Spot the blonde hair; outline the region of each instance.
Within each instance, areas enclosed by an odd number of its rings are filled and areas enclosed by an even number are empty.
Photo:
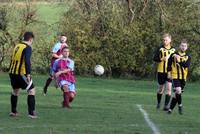
[[[171,35],[168,33],[164,33],[163,36],[163,38],[168,37],[171,39]]]

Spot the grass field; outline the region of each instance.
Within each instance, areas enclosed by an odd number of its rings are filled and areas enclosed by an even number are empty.
[[[34,76],[34,82],[37,88],[37,95],[36,95],[38,119],[30,119],[27,117],[26,92],[22,91],[19,98],[18,109],[20,116],[16,118],[12,118],[8,116],[10,108],[10,104],[9,100],[10,96],[10,90],[9,79],[6,74],[0,74],[0,133],[3,134],[78,134],[149,134],[153,133],[151,129],[146,122],[143,115],[137,106],[139,103],[148,114],[150,119],[156,126],[162,134],[199,134],[200,130],[200,118],[199,114],[200,98],[199,84],[187,84],[186,91],[183,96],[184,111],[184,115],[179,115],[176,108],[171,116],[161,110],[157,111],[155,108],[155,97],[156,81],[139,81],[129,80],[111,79],[89,78],[78,77],[77,86],[78,93],[74,101],[70,110],[61,108],[61,104],[62,96],[60,90],[56,90],[52,85],[50,88],[47,96],[42,96],[42,87],[45,81],[46,76]]]

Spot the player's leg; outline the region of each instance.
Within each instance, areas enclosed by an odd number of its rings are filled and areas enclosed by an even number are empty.
[[[177,103],[177,100],[175,94],[173,95],[175,96],[173,96],[171,101],[170,104],[168,111],[169,114],[171,114],[172,110],[173,110]]]
[[[28,116],[31,118],[37,118],[35,110],[35,89],[33,85],[27,92],[28,92],[27,100],[28,108]]]
[[[66,106],[66,108],[70,108],[69,101],[69,94],[68,85],[63,83],[62,86],[63,96],[63,100],[62,105],[65,109]]]
[[[164,85],[159,85],[157,93],[157,109],[161,108],[160,107],[160,103],[161,103],[162,96],[164,89]]]
[[[181,85],[180,86],[177,90],[176,96],[178,104],[178,110],[179,114],[183,115],[181,114],[183,114],[183,110],[182,99],[182,93],[184,92],[184,88],[186,83],[184,79],[182,80],[180,80]]]
[[[179,92],[181,83],[180,82],[178,79],[173,79],[173,83],[175,90],[174,88],[174,92],[175,92],[173,97],[172,98],[169,109],[168,108],[168,113],[171,113],[174,108],[176,105],[178,101],[177,95],[175,95]]]
[[[46,81],[45,86],[43,88],[43,94],[46,95],[47,93],[48,88],[53,79],[54,79],[53,74],[53,70],[54,69],[50,68],[49,77]]]
[[[28,117],[33,118],[37,118],[35,111],[35,90],[34,85],[32,81],[32,80],[31,78],[29,82],[28,83],[26,76],[22,75],[24,76],[21,76],[21,81],[20,79],[21,83],[21,87],[22,89],[26,89],[28,94],[27,98],[28,112]]]
[[[21,89],[13,89],[12,93],[11,94],[10,100],[11,104],[11,111],[10,116],[14,116],[13,117],[17,116],[17,106],[18,98],[20,90]]]
[[[70,91],[69,94],[69,102],[71,103],[74,99],[76,95],[76,93],[72,91]]]
[[[156,108],[159,109],[160,107],[161,100],[162,98],[162,93],[163,95],[165,80],[164,82],[163,74],[162,73],[158,73],[157,76],[159,87],[158,85],[157,96],[157,104]]]
[[[182,114],[182,100],[181,91],[181,87],[176,87],[175,91],[176,89],[175,93],[178,105],[179,113],[180,114]]]
[[[166,111],[169,109],[168,105],[171,97],[171,93],[172,83],[170,80],[167,80],[166,85],[166,90],[165,101],[163,110]]]
[[[20,76],[17,75],[9,74],[12,88],[13,88],[11,94],[10,100],[11,106],[11,111],[10,116],[14,116],[13,117],[17,116],[17,106],[18,98],[20,90],[20,84],[19,86],[20,82],[18,77]]]
[[[69,102],[71,103],[74,99],[76,95],[76,93],[75,84],[70,82],[68,82],[69,96]]]

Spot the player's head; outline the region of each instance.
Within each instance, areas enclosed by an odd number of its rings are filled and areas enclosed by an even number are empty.
[[[25,32],[23,36],[23,40],[29,44],[30,46],[33,42],[34,36],[33,32]]]
[[[170,45],[171,41],[171,35],[169,33],[165,33],[164,35],[163,33],[163,42],[164,46],[166,46]]]
[[[66,46],[62,48],[62,52],[63,58],[68,58],[69,54],[69,48]]]
[[[182,39],[181,43],[179,47],[182,52],[185,52],[188,48],[188,44],[186,39]]]
[[[60,41],[61,43],[65,43],[67,41],[67,37],[66,34],[61,34],[60,37]]]

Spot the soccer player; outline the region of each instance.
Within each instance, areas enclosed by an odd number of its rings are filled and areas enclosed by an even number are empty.
[[[73,60],[69,58],[69,49],[68,47],[64,47],[63,49],[62,47],[62,53],[63,57],[59,59],[57,59],[54,63],[53,68],[54,74],[58,83],[58,84],[63,92],[63,99],[62,106],[67,108],[71,108],[70,107],[69,103],[72,102],[76,94],[75,87],[75,77],[73,72],[74,70],[74,62]]]
[[[65,34],[61,34],[59,38],[59,42],[56,43],[52,49],[52,56],[50,68],[49,78],[47,79],[45,85],[43,89],[43,94],[46,95],[47,93],[47,91],[48,87],[54,78],[53,76],[53,72],[52,68],[54,63],[56,59],[62,58],[62,48],[69,45],[66,44],[67,38]]]
[[[158,85],[157,96],[157,104],[156,108],[159,109],[161,104],[160,105],[162,96],[164,90],[164,86],[166,86],[166,93],[164,106],[163,110],[167,111],[168,109],[168,104],[170,100],[171,96],[171,88],[172,84],[171,80],[167,78],[167,70],[168,60],[171,54],[175,52],[175,47],[174,49],[171,45],[171,35],[167,33],[163,34],[163,43],[157,50],[154,56],[154,61],[158,63],[157,70],[157,76],[159,87]]]
[[[34,34],[31,32],[25,32],[23,37],[23,41],[15,46],[12,54],[11,61],[9,69],[9,75],[11,83],[11,85],[13,89],[11,95],[11,100],[10,98],[11,104],[11,111],[10,116],[15,117],[18,115],[17,108],[18,97],[19,95],[20,89],[26,89],[26,90],[28,94],[27,100],[28,108],[28,117],[33,118],[37,118],[35,111],[35,90],[34,85],[31,78],[31,60],[30,62],[32,50],[32,45],[34,37]]]
[[[172,79],[175,90],[174,91],[175,93],[170,104],[170,109],[169,107],[168,113],[170,114],[174,108],[177,102],[178,104],[178,108],[179,114],[183,114],[182,107],[182,100],[181,93],[182,93],[186,83],[187,73],[188,75],[188,69],[190,65],[191,59],[190,54],[189,56],[187,52],[186,54],[186,50],[188,49],[188,44],[186,40],[184,38],[181,42],[180,47],[179,45],[179,50],[170,56],[168,64],[168,78],[171,79]]]

